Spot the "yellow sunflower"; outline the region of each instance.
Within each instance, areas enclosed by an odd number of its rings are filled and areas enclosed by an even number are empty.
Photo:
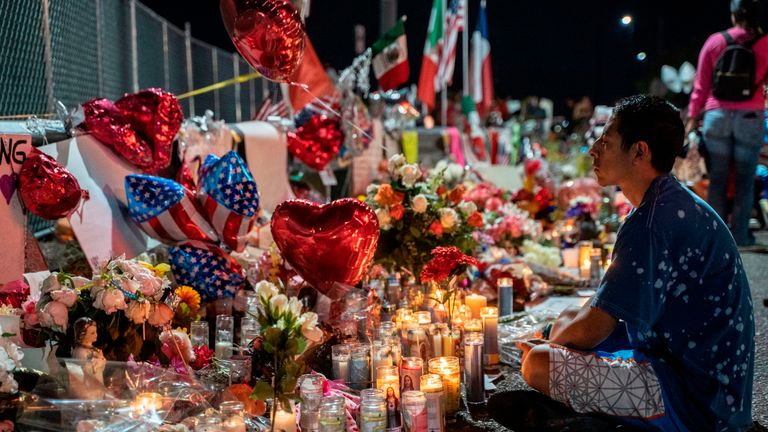
[[[195,291],[192,287],[188,286],[179,286],[175,291],[176,295],[180,297],[180,303],[185,303],[194,314],[199,310],[201,298],[197,291]]]

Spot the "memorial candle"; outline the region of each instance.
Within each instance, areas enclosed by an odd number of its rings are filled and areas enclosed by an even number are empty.
[[[481,334],[473,333],[466,336],[464,342],[464,356],[465,384],[468,403],[481,403],[485,401],[483,363],[483,338]]]
[[[591,264],[590,257],[592,249],[592,243],[588,241],[583,241],[578,243],[578,259],[580,274],[582,278],[588,279],[590,275],[590,270]]]
[[[332,348],[332,365],[333,379],[340,380],[345,384],[350,382],[349,364],[351,359],[350,345],[334,345]]]
[[[465,299],[465,303],[471,311],[473,318],[480,318],[481,309],[487,305],[487,297],[477,294],[468,294]]]
[[[400,395],[400,391],[399,372],[397,366],[381,366],[376,369],[376,388],[384,390],[385,394],[389,388],[392,388],[395,394],[395,397],[399,399]]]
[[[496,307],[486,307],[481,311],[484,341],[484,362],[486,366],[492,368],[498,365],[499,360],[498,347],[498,331],[497,327],[498,323],[498,312]]]
[[[413,390],[420,390],[420,380],[423,373],[424,365],[423,360],[419,357],[403,357],[400,368],[400,377],[401,389],[402,391]]]
[[[445,426],[444,393],[442,379],[440,375],[436,374],[426,374],[421,377],[420,389],[425,395],[427,400],[428,432],[445,432]]]
[[[447,417],[454,417],[459,408],[460,394],[460,366],[458,357],[441,357],[429,360],[429,374],[439,374],[442,378],[445,395],[445,413]]]

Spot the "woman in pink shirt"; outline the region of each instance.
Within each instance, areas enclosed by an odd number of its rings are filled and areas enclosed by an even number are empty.
[[[736,177],[736,193],[733,204],[731,223],[731,231],[738,246],[752,246],[756,240],[749,230],[749,221],[753,207],[754,191],[754,178],[758,157],[765,136],[765,95],[763,87],[768,73],[768,38],[764,37],[760,27],[761,5],[759,0],[731,0],[731,7],[733,27],[727,30],[728,36],[738,44],[752,45],[755,58],[755,92],[748,100],[736,101],[720,100],[713,95],[713,76],[718,60],[729,45],[723,32],[715,33],[708,38],[700,52],[696,76],[688,110],[687,132],[692,130],[703,115],[703,131],[704,143],[709,156],[709,179],[708,202],[723,220],[727,222],[727,191],[729,170],[734,166]]]

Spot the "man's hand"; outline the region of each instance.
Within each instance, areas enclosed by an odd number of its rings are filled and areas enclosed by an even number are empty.
[[[542,339],[531,339],[527,340],[523,340],[516,343],[516,347],[522,351],[521,359],[521,363],[524,362],[527,356],[531,349],[538,345],[549,343],[549,341]]]

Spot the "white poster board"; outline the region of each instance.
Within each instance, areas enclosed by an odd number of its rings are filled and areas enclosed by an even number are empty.
[[[140,172],[136,168],[124,161],[103,144],[88,135],[84,135],[72,139],[44,146],[38,149],[54,158],[77,178],[81,188],[88,191],[89,199],[83,203],[80,209],[69,217],[73,230],[88,261],[92,265],[123,254],[131,258],[160,244],[155,240],[150,238],[135,224],[129,219],[126,205],[125,176]]]
[[[0,222],[2,229],[2,247],[0,247],[0,284],[19,279],[24,271],[26,217],[23,213],[17,187],[17,176],[28,152],[32,149],[30,135],[8,134],[0,134]]]
[[[287,163],[288,155],[285,134],[269,123],[258,121],[252,121],[235,124],[243,133],[245,140],[245,147],[246,162],[256,182],[260,198],[260,205],[263,210],[271,213],[279,203],[295,197],[290,187]]]

